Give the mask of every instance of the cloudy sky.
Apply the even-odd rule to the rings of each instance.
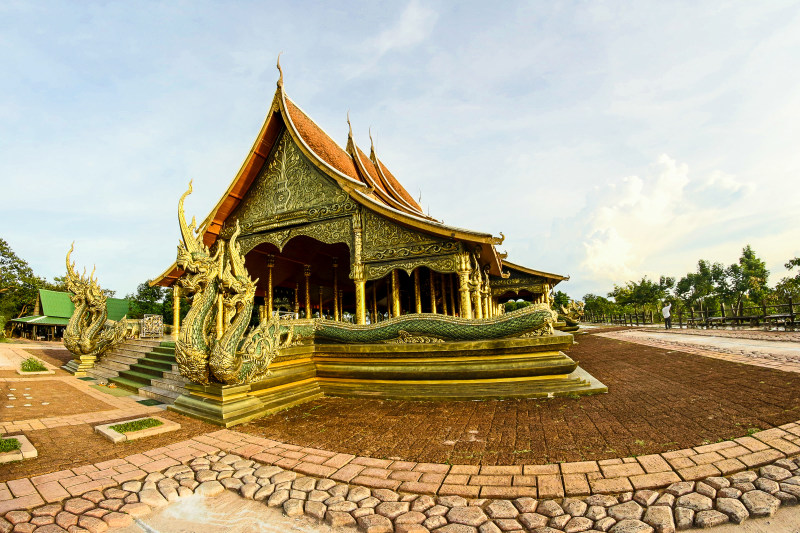
[[[238,170],[262,124],[275,89],[275,58],[281,50],[287,93],[342,145],[346,143],[348,109],[358,144],[368,148],[371,126],[379,156],[431,214],[447,223],[505,235],[509,259],[541,270],[571,275],[571,281],[558,286],[574,297],[609,291],[614,284],[645,275],[685,275],[700,257],[731,264],[748,243],[766,260],[774,283],[785,274],[783,263],[800,252],[800,7],[796,2],[597,2],[408,1],[388,2],[36,2],[4,0],[0,8],[0,236],[41,275],[51,278],[64,273],[64,255],[74,239],[78,265],[96,265],[101,284],[123,296],[173,262],[178,236],[175,205],[191,177],[196,191],[187,202],[187,213],[204,218]]]

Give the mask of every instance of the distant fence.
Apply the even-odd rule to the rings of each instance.
[[[740,304],[737,309],[732,305],[722,304],[718,310],[705,308],[700,305],[699,310],[691,307],[687,309],[679,308],[672,313],[672,327],[684,328],[743,327],[783,327],[787,330],[794,330],[798,325],[800,304],[795,304],[790,296],[787,303],[745,307]],[[652,325],[656,323],[663,323],[663,318],[660,312],[656,313],[651,311],[639,313],[599,314],[585,312],[583,322],[629,326]]]

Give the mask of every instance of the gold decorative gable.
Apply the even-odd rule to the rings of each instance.
[[[345,191],[314,167],[301,152],[285,130],[281,135],[267,163],[253,183],[243,201],[225,222],[221,234],[226,239],[232,234],[235,221],[239,220],[243,235],[272,230],[286,226],[349,215],[357,211],[358,206]]]

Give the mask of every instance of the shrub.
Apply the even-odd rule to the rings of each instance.
[[[47,369],[39,360],[34,357],[30,357],[21,363],[21,368],[23,372],[37,372],[46,371]]]

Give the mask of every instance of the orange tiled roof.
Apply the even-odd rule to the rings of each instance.
[[[352,158],[337,144],[311,119],[287,97],[285,101],[292,122],[298,132],[309,147],[330,166],[354,180],[363,182],[357,172]]]

